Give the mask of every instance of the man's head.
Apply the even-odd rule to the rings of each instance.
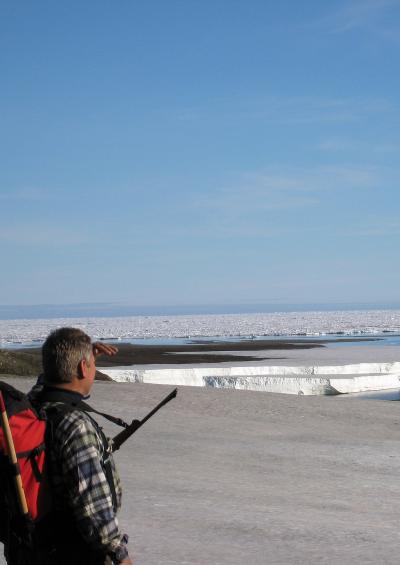
[[[77,380],[81,380],[87,376],[94,379],[95,369],[95,362],[93,354],[91,338],[79,329],[66,327],[55,330],[48,336],[42,348],[42,358],[45,384],[64,385],[67,383],[72,383]]]

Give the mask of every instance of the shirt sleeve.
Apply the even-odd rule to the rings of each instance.
[[[117,518],[113,506],[111,490],[101,463],[104,447],[91,421],[81,414],[72,411],[63,422],[68,428],[63,432],[64,440],[61,445],[60,454],[61,469],[67,500],[75,519],[77,528],[88,545],[101,552],[108,555],[117,563],[128,557],[127,542],[127,536],[120,532]],[[119,488],[119,477],[115,474],[115,482]],[[61,428],[65,426],[59,426],[57,432],[62,432]]]

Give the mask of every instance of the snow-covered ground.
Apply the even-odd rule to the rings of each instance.
[[[180,387],[177,398],[163,408],[123,445],[115,456],[123,488],[122,510],[120,514],[121,529],[129,535],[129,545],[136,565],[395,565],[399,563],[400,468],[399,403],[338,397],[281,395],[186,387]],[[96,382],[90,403],[99,410],[119,416],[128,421],[134,418],[141,419],[170,392],[171,386]],[[11,379],[13,385],[28,391],[35,380]],[[119,430],[99,417],[107,435],[114,436]]]

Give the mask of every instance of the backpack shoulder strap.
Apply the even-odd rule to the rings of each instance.
[[[92,412],[98,415],[99,415],[113,423],[122,427],[127,428],[129,425],[122,419],[97,410],[90,406],[90,405],[83,401],[81,401],[80,404],[81,409],[86,412]]]
[[[127,428],[129,424],[128,424],[122,419],[97,410],[92,407],[84,401],[80,399],[71,397],[69,393],[62,390],[50,389],[44,389],[35,394],[32,400],[34,404],[40,405],[45,402],[60,402],[75,409],[81,410],[87,413],[94,413],[121,427]]]
[[[101,462],[110,490],[114,509],[116,512],[118,506],[117,497],[114,481],[114,476],[110,458],[109,447],[109,443],[101,427],[94,418],[92,418],[88,412],[93,412],[101,415],[105,417],[109,416],[93,409],[83,401],[73,402],[73,398],[70,394],[63,395],[62,391],[48,391],[41,396],[41,402],[57,402],[58,404],[46,408],[45,412],[49,425],[47,428],[47,441],[53,443],[54,434],[56,429],[60,423],[65,414],[75,410],[79,410],[86,413],[95,429],[103,447],[103,453],[101,458]],[[113,421],[114,417],[107,417]]]

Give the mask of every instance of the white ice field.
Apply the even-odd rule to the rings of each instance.
[[[370,311],[302,312],[289,313],[175,316],[144,316],[109,318],[76,318],[29,320],[0,320],[0,345],[4,347],[39,344],[52,329],[67,325],[81,328],[95,339],[110,339],[124,341],[135,339],[159,339],[217,337],[320,336],[338,334],[342,336],[372,336],[384,333],[400,333],[400,310],[374,310]],[[272,360],[264,364],[260,361],[214,366],[123,367],[103,369],[113,380],[188,386],[198,386],[241,389],[297,394],[335,394],[399,388],[400,368],[400,350],[377,348],[373,351],[365,349],[351,357],[351,348],[341,348],[332,364],[322,357],[320,350],[307,349],[307,357],[295,363],[276,363]]]
[[[6,347],[17,343],[24,344],[43,341],[51,330],[63,326],[80,327],[94,339],[114,339],[121,340],[159,338],[231,337],[236,336],[292,336],[296,335],[319,336],[339,333],[346,335],[372,335],[384,332],[400,332],[400,310],[379,310],[363,311],[304,312],[253,314],[154,316],[72,318],[13,320],[0,320],[0,345]]]

